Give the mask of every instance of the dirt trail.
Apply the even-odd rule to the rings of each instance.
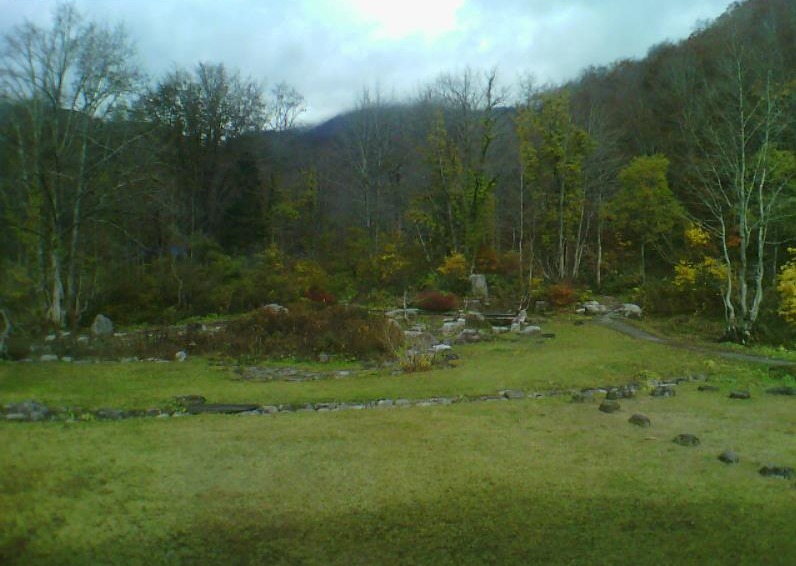
[[[724,358],[747,362],[765,364],[771,366],[795,366],[796,362],[769,357],[752,355],[697,346],[657,336],[636,327],[622,320],[614,318],[609,314],[593,318],[595,323],[640,340],[663,344],[676,348],[719,356]]]

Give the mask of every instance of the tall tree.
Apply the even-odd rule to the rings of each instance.
[[[549,276],[561,279],[578,275],[572,270],[577,263],[577,253],[580,239],[584,237],[582,226],[584,216],[585,198],[583,179],[583,164],[592,147],[592,142],[586,131],[574,122],[570,113],[568,94],[564,92],[554,93],[543,93],[530,101],[520,110],[517,120],[517,129],[521,152],[525,181],[530,187],[532,205],[539,220],[539,225],[535,227],[544,234],[547,254],[545,270]]]
[[[654,246],[671,234],[684,215],[683,209],[670,190],[667,179],[669,161],[664,155],[657,155],[637,157],[619,172],[619,189],[609,205],[609,213],[613,220],[614,227],[629,239],[638,245],[640,257],[640,272],[643,283],[646,276],[646,251],[649,246]]]
[[[130,145],[132,139],[124,129],[108,127],[115,117],[121,116],[137,89],[140,77],[132,47],[123,28],[111,29],[83,20],[70,3],[57,6],[52,26],[47,29],[28,23],[16,27],[3,38],[0,60],[0,95],[10,109],[7,115],[10,131],[5,140],[13,146],[16,157],[13,171],[18,180],[16,228],[34,237],[36,246],[28,251],[35,256],[48,319],[54,327],[63,327],[68,320],[76,322],[84,308],[81,302],[82,257],[85,225],[101,216],[113,201],[111,194],[127,189],[132,181],[129,176],[109,176],[113,165]]]
[[[728,338],[741,342],[748,340],[758,319],[764,296],[765,260],[769,250],[767,244],[771,230],[776,224],[781,213],[780,205],[796,174],[794,154],[779,147],[787,120],[782,110],[784,98],[789,95],[788,89],[778,89],[764,53],[752,49],[730,29],[722,39],[724,51],[704,74],[697,75],[699,96],[692,98],[683,115],[682,124],[693,150],[690,154],[700,218],[716,237],[720,246],[726,274],[722,291]],[[710,82],[703,77],[711,75]]]
[[[192,74],[180,69],[167,76],[146,95],[145,108],[151,120],[161,126],[164,136],[168,173],[174,177],[181,197],[174,202],[182,203],[183,210],[173,211],[178,219],[178,232],[185,236],[197,234],[214,235],[221,225],[226,210],[235,201],[225,189],[234,188],[222,183],[221,168],[224,146],[245,133],[265,129],[268,117],[266,101],[260,84],[249,78],[242,78],[238,72],[229,72],[223,64],[200,63]]]

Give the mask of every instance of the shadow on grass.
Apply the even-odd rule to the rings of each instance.
[[[704,503],[668,500],[661,496],[602,498],[541,493],[537,496],[513,495],[510,485],[499,489],[453,493],[441,500],[393,505],[335,516],[310,519],[271,516],[262,509],[226,507],[222,513],[198,509],[194,518],[186,517],[179,529],[142,539],[134,535],[95,547],[89,539],[81,547],[67,548],[54,539],[46,555],[30,555],[25,537],[7,540],[0,553],[0,562],[7,564],[433,564],[582,564],[609,563],[655,564],[732,563],[787,564],[796,552],[796,540],[791,536],[796,510],[785,493],[778,509],[724,501]],[[783,491],[791,488],[783,482]]]

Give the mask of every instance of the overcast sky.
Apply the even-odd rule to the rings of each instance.
[[[618,59],[643,57],[651,46],[665,40],[678,40],[688,36],[697,22],[718,17],[730,4],[729,0],[207,0],[73,0],[80,12],[89,18],[108,23],[124,22],[138,49],[140,61],[148,73],[155,78],[176,67],[193,67],[198,61],[221,62],[271,86],[284,80],[305,95],[310,110],[304,117],[304,122],[319,122],[351,107],[363,87],[379,87],[383,93],[400,98],[411,94],[443,72],[457,72],[468,66],[479,70],[496,67],[503,84],[512,85],[520,74],[531,73],[542,83],[569,80],[586,66],[607,64]],[[47,26],[56,0],[0,0],[0,33],[26,20]]]

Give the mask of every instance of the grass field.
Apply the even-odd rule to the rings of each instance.
[[[664,377],[704,372],[721,392],[698,392],[696,383],[681,384],[676,397],[624,399],[620,413],[602,414],[595,403],[576,404],[563,397],[325,413],[292,413],[255,417],[208,415],[182,418],[84,422],[0,423],[0,564],[792,564],[796,551],[796,492],[793,481],[760,477],[756,470],[766,463],[796,467],[796,399],[765,395],[767,368],[730,362],[630,339],[600,327],[575,327],[565,320],[545,327],[558,335],[554,340],[505,340],[461,348],[458,368],[400,376],[376,372],[343,379],[301,383],[230,381],[233,374],[197,359],[184,364],[0,364],[0,402],[34,398],[49,404],[135,408],[161,405],[177,394],[199,393],[214,401],[269,404],[487,394],[501,389],[548,390],[630,382],[641,370]],[[701,445],[687,449],[670,442],[680,432],[700,436]],[[741,464],[728,467],[716,459],[724,448],[738,452]],[[636,428],[626,421],[636,411],[651,418],[651,428]],[[751,401],[729,400],[728,391],[742,386],[753,391]]]

